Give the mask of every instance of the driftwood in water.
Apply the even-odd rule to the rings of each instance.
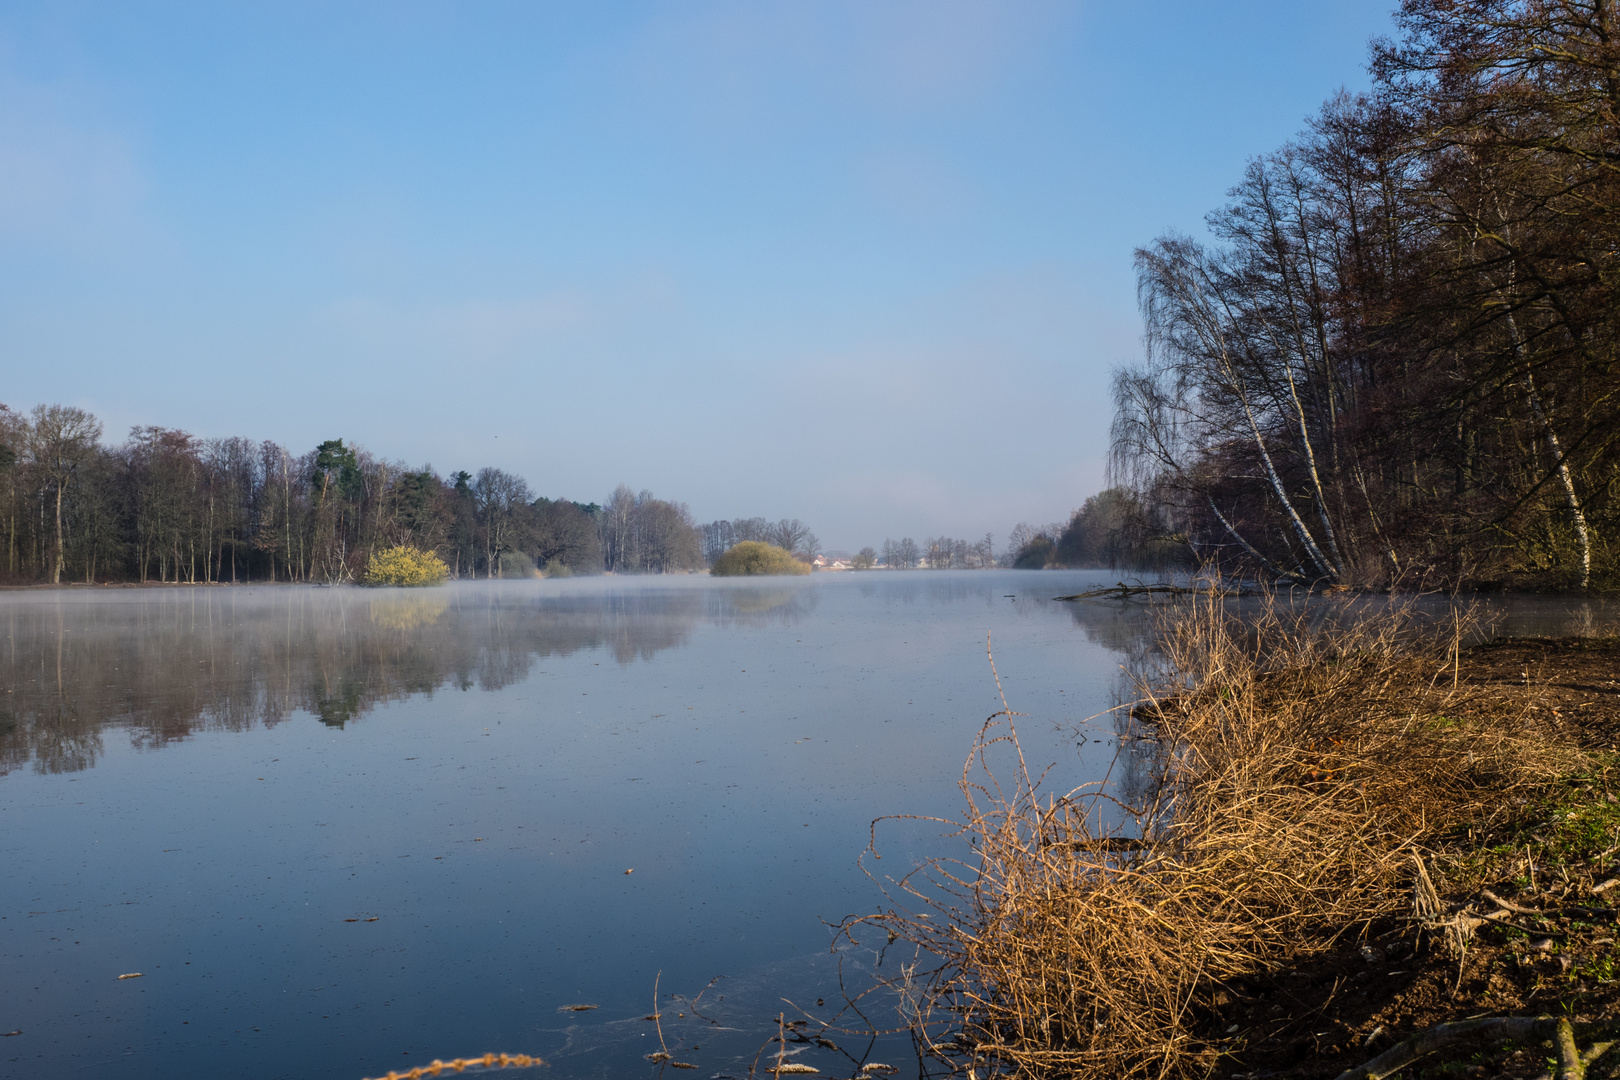
[[[1129,599],[1134,597],[1162,595],[1173,596],[1205,596],[1238,597],[1257,595],[1254,590],[1242,587],[1186,586],[1164,583],[1127,585],[1121,581],[1114,586],[1090,590],[1076,594],[1054,597],[1059,601],[1075,601],[1095,599]]]

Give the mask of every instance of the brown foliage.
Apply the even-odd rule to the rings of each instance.
[[[1444,635],[1425,634],[1411,610],[1360,612],[1350,605],[1296,612],[1269,603],[1240,613],[1212,598],[1180,607],[1165,622],[1164,664],[1120,726],[1122,746],[1134,745],[1134,782],[1054,792],[1027,767],[1009,708],[988,720],[963,771],[964,818],[956,824],[967,854],[936,858],[887,886],[894,908],[843,927],[852,942],[868,923],[917,947],[918,960],[895,981],[903,1015],[931,1053],[986,1075],[1154,1077],[1205,1074],[1224,1049],[1205,1023],[1234,981],[1319,955],[1378,920],[1411,911],[1414,859],[1439,832],[1498,813],[1505,793],[1538,788],[1583,762],[1582,754],[1528,713],[1491,711],[1465,720],[1469,691],[1453,681],[1466,623],[1456,619]]]

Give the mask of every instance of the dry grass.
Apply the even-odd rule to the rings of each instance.
[[[963,771],[963,857],[934,859],[907,877],[887,881],[890,911],[844,924],[851,942],[871,928],[916,946],[918,961],[890,982],[923,1049],[974,1076],[1171,1077],[1207,1075],[1224,1051],[1216,1017],[1233,981],[1322,953],[1380,919],[1414,913],[1414,886],[1431,840],[1445,831],[1490,820],[1512,792],[1530,793],[1582,766],[1583,755],[1523,708],[1485,709],[1455,682],[1458,649],[1471,628],[1459,618],[1437,632],[1407,607],[1358,612],[1350,601],[1298,612],[1273,603],[1245,608],[1209,597],[1176,607],[1164,620],[1162,666],[1141,680],[1141,699],[1118,724],[1133,781],[1055,793],[1027,767],[1009,708],[988,720]]]

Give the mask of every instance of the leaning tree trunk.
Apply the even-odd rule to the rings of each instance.
[[[1539,396],[1534,387],[1533,377],[1527,372],[1524,380],[1530,403],[1553,457],[1556,471],[1564,491],[1577,537],[1581,560],[1581,572],[1580,589],[1584,591],[1589,585],[1591,566],[1591,543],[1587,520],[1558,437],[1545,413]]]
[[[1577,537],[1581,560],[1580,590],[1585,591],[1589,585],[1591,565],[1591,547],[1588,523],[1560,442],[1543,406],[1528,365],[1525,346],[1515,316],[1510,312],[1506,319],[1513,341],[1516,358],[1525,365],[1524,384],[1532,411],[1552,454],[1556,473],[1563,488]]]

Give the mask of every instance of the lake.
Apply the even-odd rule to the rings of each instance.
[[[873,874],[900,874],[942,848],[943,824],[901,821],[879,833],[884,861],[862,860],[873,819],[892,814],[951,817],[964,760],[984,720],[1002,707],[986,658],[986,634],[1033,766],[1052,764],[1057,789],[1103,777],[1116,757],[1112,720],[1127,663],[1150,639],[1145,607],[1051,601],[1118,577],[1105,572],[914,572],[746,581],[682,578],[470,583],[419,591],[255,587],[16,591],[0,594],[0,850],[0,1032],[0,1075],[358,1079],[488,1049],[543,1055],[552,1077],[655,1076],[655,997],[668,1050],[701,1077],[744,1076],[779,1015],[824,1017],[871,983],[875,947],[829,953],[833,923],[884,904]],[[833,1035],[841,1050],[795,1045],[799,1059],[841,1076],[873,1058],[916,1072],[908,1038]],[[1612,608],[1547,600],[1503,609],[1503,629],[1542,632],[1603,622]],[[897,1024],[891,999],[863,1002],[875,1026]]]

